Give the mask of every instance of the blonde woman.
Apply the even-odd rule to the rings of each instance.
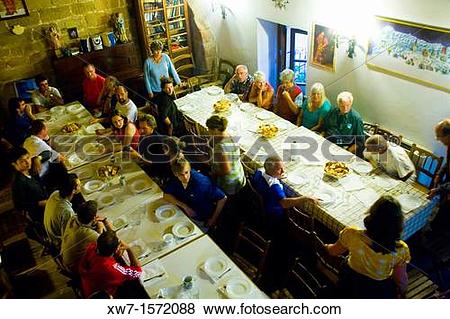
[[[303,101],[303,96],[301,88],[295,84],[294,80],[295,76],[294,71],[290,69],[285,69],[280,73],[280,77],[281,83],[277,89],[277,93],[276,102],[274,110],[276,114],[285,119],[295,124]]]
[[[257,71],[253,76],[254,81],[251,87],[248,96],[244,100],[255,104],[259,107],[270,110],[272,107],[272,102],[274,94],[274,89],[266,80],[265,74],[261,71]]]
[[[324,119],[328,113],[331,109],[331,105],[329,101],[326,96],[324,87],[321,83],[317,82],[312,85],[308,98],[304,101],[297,120],[297,126],[303,126],[314,131],[320,131],[323,125]]]

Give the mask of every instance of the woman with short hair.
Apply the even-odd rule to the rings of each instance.
[[[324,86],[318,82],[313,84],[310,90],[309,96],[303,102],[302,107],[298,116],[297,123],[298,126],[303,126],[313,131],[319,132],[323,125],[324,119],[328,113],[331,109],[331,104],[326,96]]]
[[[261,71],[256,71],[253,77],[253,82],[250,89],[248,95],[243,100],[253,103],[259,107],[269,110],[271,110],[274,91],[273,87],[266,80],[265,74]]]
[[[296,124],[298,115],[303,101],[303,96],[301,88],[294,83],[295,75],[293,70],[289,69],[285,69],[280,73],[280,77],[281,83],[278,87],[276,97],[276,102],[274,106],[274,112],[281,117],[289,121],[294,124]]]
[[[331,255],[336,256],[349,252],[346,267],[340,272],[339,285],[342,290],[342,297],[351,298],[396,298],[399,292],[403,296],[407,287],[407,280],[406,265],[411,260],[409,249],[406,243],[401,240],[404,218],[399,202],[391,196],[385,195],[376,201],[369,210],[367,215],[364,219],[365,230],[349,227],[344,228],[340,234],[337,242],[326,246]]]

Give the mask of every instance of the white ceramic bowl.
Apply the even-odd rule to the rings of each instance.
[[[224,273],[227,269],[228,268],[228,264],[227,260],[223,257],[219,256],[215,256],[207,259],[204,264],[204,268],[207,273],[215,276],[219,276]]]
[[[106,185],[103,181],[99,180],[91,180],[87,182],[86,182],[83,187],[88,192],[94,192],[102,190],[105,186]]]
[[[156,218],[160,221],[164,221],[169,220],[176,216],[177,212],[177,207],[173,205],[169,204],[165,205],[163,205],[159,207],[155,210],[155,214]]]
[[[240,299],[246,297],[251,294],[252,290],[252,288],[251,284],[248,280],[241,278],[232,278],[226,283],[226,287],[225,290],[228,297],[234,299]]]
[[[188,221],[183,221],[176,224],[172,227],[172,232],[176,237],[181,238],[185,238],[191,236],[194,232],[195,228],[194,224]]]

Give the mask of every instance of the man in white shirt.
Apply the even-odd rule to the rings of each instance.
[[[117,102],[115,108],[115,110],[125,117],[127,117],[128,121],[133,122],[133,123],[137,121],[137,112],[138,114],[137,108],[133,101],[131,101],[128,97],[128,93],[127,89],[123,86],[119,85],[116,89]]]
[[[49,138],[47,125],[44,120],[39,119],[32,122],[30,131],[31,135],[24,141],[23,146],[29,153],[32,158],[38,156],[44,151],[50,151],[51,155],[49,161],[43,163],[39,173],[39,177],[43,177],[48,174],[49,168],[49,163],[58,162],[63,162],[66,158],[61,154],[60,154],[51,148],[46,142]]]
[[[35,79],[36,84],[39,88],[32,92],[31,98],[33,103],[39,106],[50,107],[58,105],[63,105],[64,102],[58,89],[54,87],[49,86],[47,78],[43,75],[38,75]]]
[[[415,180],[416,176],[415,167],[405,150],[400,146],[392,143],[388,143],[383,136],[376,134],[368,138],[365,143],[364,157],[371,162],[374,167],[380,166],[385,171],[392,177],[400,179],[404,181],[409,180]]]
[[[44,226],[51,241],[59,251],[61,244],[62,236],[68,221],[74,214],[71,201],[74,195],[79,193],[81,189],[81,183],[76,174],[68,174],[63,180],[59,189],[53,192],[48,199],[45,207],[44,216]]]

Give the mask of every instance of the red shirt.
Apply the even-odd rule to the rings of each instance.
[[[284,89],[282,85],[280,85],[277,90],[277,104],[275,108],[276,112],[277,115],[293,123],[294,124],[296,124],[297,116],[290,108],[288,104],[284,98],[283,99],[282,94]],[[300,87],[296,85],[295,85],[288,89],[288,91],[290,96],[293,102],[295,102],[296,97],[301,93],[302,93],[302,91]]]
[[[113,297],[118,287],[128,280],[138,279],[142,272],[142,268],[137,266],[124,266],[120,264],[111,256],[107,257],[98,255],[96,251],[98,243],[94,242],[87,246],[85,254],[81,260],[79,266],[83,293],[86,298],[95,292],[100,291],[105,291]]]
[[[101,92],[103,88],[105,80],[106,79],[99,75],[96,75],[96,79],[92,80],[85,78],[83,81],[83,86],[84,102],[85,106],[88,110],[92,110],[98,107],[98,99]]]

